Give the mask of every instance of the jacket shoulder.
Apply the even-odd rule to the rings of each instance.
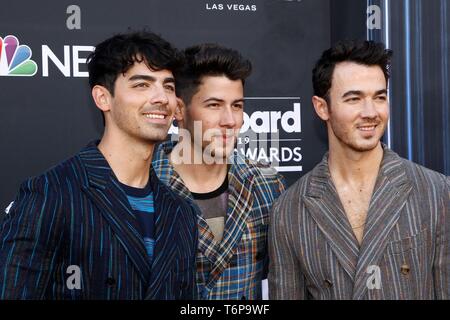
[[[450,183],[450,178],[436,171],[430,169],[406,159],[402,159],[402,161],[409,177],[416,187],[422,188],[422,187],[427,189],[431,187],[447,188]]]
[[[283,175],[279,173],[275,168],[268,163],[264,163],[246,159],[243,179],[245,179],[249,176],[253,176],[253,188],[256,197],[257,197],[266,203],[271,204],[273,200],[279,197],[287,188],[287,184],[285,179]]]
[[[285,184],[283,175],[282,175],[269,163],[256,161],[246,158],[245,160],[245,164],[249,173],[255,176],[260,179],[263,179],[271,181],[274,183],[280,183]]]
[[[81,180],[84,180],[85,176],[84,169],[81,161],[77,155],[62,161],[54,166],[48,169],[44,172],[38,175],[28,178],[24,183],[38,186],[46,185],[51,188],[55,191],[59,191],[64,189],[64,185],[76,183],[78,184]]]
[[[277,204],[280,205],[287,202],[292,202],[293,200],[300,201],[303,196],[307,194],[308,188],[310,184],[313,172],[311,170],[296,181],[284,192],[280,196],[277,201]]]

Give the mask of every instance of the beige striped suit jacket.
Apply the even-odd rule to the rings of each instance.
[[[369,208],[364,234],[361,246],[357,242],[330,176],[326,154],[320,163],[285,192],[275,204],[272,211],[269,235],[269,299],[450,299],[449,204],[449,178],[401,158],[384,146],[384,154]]]

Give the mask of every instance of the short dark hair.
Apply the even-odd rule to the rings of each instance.
[[[331,87],[333,74],[336,64],[343,62],[352,62],[363,65],[370,66],[379,66],[383,72],[387,83],[390,76],[390,65],[392,53],[392,50],[386,49],[383,43],[373,42],[375,41],[351,40],[344,40],[346,41],[341,41],[331,48],[323,52],[322,56],[317,62],[313,70],[312,80],[313,82],[314,95],[321,97],[329,102],[329,91]]]
[[[114,96],[114,84],[119,74],[122,74],[132,67],[135,62],[144,62],[152,69],[156,71],[168,69],[174,73],[182,65],[181,55],[171,44],[154,33],[144,30],[122,34],[118,34],[98,44],[95,49],[87,58],[87,63],[89,74],[89,82],[91,89],[96,85],[101,85],[107,88],[110,93]]]
[[[179,71],[175,73],[176,90],[177,96],[181,98],[186,104],[190,103],[193,95],[197,92],[199,86],[204,76],[225,76],[231,80],[241,80],[243,85],[247,77],[251,74],[252,66],[250,61],[242,56],[238,51],[215,44],[207,43],[186,48],[182,53],[183,54],[184,66]]]

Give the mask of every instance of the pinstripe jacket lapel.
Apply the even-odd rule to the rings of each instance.
[[[150,283],[146,295],[148,297],[152,297],[153,293],[159,291],[159,287],[163,286],[163,279],[169,269],[170,271],[176,252],[176,246],[172,245],[175,241],[174,237],[177,233],[175,230],[178,221],[173,218],[174,210],[173,206],[174,201],[172,200],[173,196],[168,192],[167,187],[160,183],[153,168],[150,173],[150,181],[152,188],[154,198],[155,210],[155,239],[157,239],[154,250],[154,256],[151,270]]]
[[[117,179],[106,160],[95,145],[92,145],[80,153],[80,158],[85,165],[89,186],[84,188],[84,192],[88,195],[97,206],[105,219],[110,225],[124,249],[139,272],[143,282],[148,284],[150,276],[150,266],[144,243],[139,230],[138,222],[128,201],[124,192],[120,189]]]
[[[361,299],[365,294],[367,290],[367,281],[368,277],[367,270],[368,266],[377,264],[387,245],[390,233],[400,217],[400,213],[407,200],[412,187],[401,159],[395,153],[384,147],[384,155],[370,204],[363,238],[360,249],[353,294],[353,299]]]
[[[323,158],[320,164],[313,170],[310,184],[305,196],[303,196],[303,200],[307,209],[328,241],[337,258],[346,272],[347,272],[351,279],[355,278],[356,269],[358,260],[359,246],[343,208],[336,190],[332,182],[328,167],[328,152]]]

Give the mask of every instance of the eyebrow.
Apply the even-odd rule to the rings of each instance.
[[[362,91],[356,90],[351,90],[346,92],[342,95],[342,99],[343,98],[353,95],[362,95]],[[375,92],[375,95],[386,94],[387,94],[387,90],[386,89],[382,89]]]
[[[387,89],[381,89],[383,90],[378,90],[375,94],[375,95],[386,94],[387,94]]]
[[[213,101],[220,102],[224,102],[224,100],[219,98],[212,97],[210,98],[209,98],[203,101],[203,103]],[[244,99],[238,99],[231,102],[234,104],[238,102],[244,102]]]
[[[147,75],[143,75],[137,74],[138,75],[134,75],[129,78],[129,81],[144,80],[151,82],[156,82],[157,80],[155,77]],[[174,83],[175,81],[176,80],[172,77],[168,77],[163,80],[163,83]]]

